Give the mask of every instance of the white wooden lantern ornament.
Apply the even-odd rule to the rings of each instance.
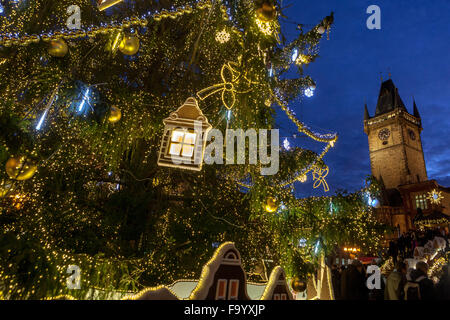
[[[207,119],[199,108],[196,98],[191,97],[186,100],[184,104],[175,111],[171,113],[169,117],[163,120],[165,126],[158,159],[158,165],[162,166],[180,168],[191,170],[200,171],[202,167],[207,135],[212,126],[208,123]]]

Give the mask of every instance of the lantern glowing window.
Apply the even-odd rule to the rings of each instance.
[[[158,160],[158,165],[200,171],[203,163],[204,150],[206,146],[206,137],[211,127],[208,121],[199,108],[196,99],[191,97],[187,99],[185,103],[176,111],[171,113],[169,117],[164,120],[165,127]]]
[[[169,154],[172,155],[186,157],[192,157],[194,153],[195,144],[196,138],[196,134],[188,131],[174,130],[172,133],[171,141],[169,149]]]

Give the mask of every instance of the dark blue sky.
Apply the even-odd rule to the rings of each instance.
[[[356,190],[362,187],[365,176],[371,173],[367,137],[363,130],[364,103],[367,102],[370,115],[374,114],[380,86],[380,72],[387,81],[389,71],[409,112],[412,112],[413,95],[421,115],[423,125],[422,140],[429,179],[435,179],[444,186],[450,186],[450,154],[448,147],[450,132],[450,30],[449,26],[450,0],[425,1],[421,0],[337,0],[303,1],[288,0],[283,2],[284,7],[293,4],[284,11],[290,20],[313,26],[334,10],[335,20],[328,42],[325,36],[320,45],[320,57],[305,69],[305,74],[309,75],[318,83],[314,98],[306,98],[290,107],[295,110],[300,119],[318,131],[339,133],[337,145],[323,158],[330,168],[328,179],[331,194],[338,189]],[[381,30],[368,30],[365,22],[369,16],[366,12],[367,6],[377,4],[381,9]],[[324,194],[312,188],[312,178],[308,175],[308,182],[304,184],[296,183],[297,194],[305,196]],[[277,122],[291,132],[295,132],[295,128],[281,112]],[[294,24],[284,22],[282,26],[292,38],[296,33]],[[290,144],[311,147],[306,138],[298,138]],[[324,146],[316,143],[316,149]]]

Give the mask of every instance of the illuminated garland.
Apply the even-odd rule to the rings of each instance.
[[[60,295],[53,297],[46,297],[41,300],[77,300],[77,299],[70,295],[68,295],[62,294],[64,295]]]
[[[312,131],[303,123],[297,119],[293,113],[276,95],[272,94],[272,96],[291,121],[296,125],[299,132],[305,134],[312,139],[316,141],[321,142],[327,143],[322,152],[315,160],[315,161],[306,168],[298,173],[291,179],[285,182],[281,183],[281,187],[285,187],[294,183],[298,181],[304,182],[307,174],[313,170],[320,170],[319,168],[317,169],[317,164],[334,145],[338,138],[338,136],[336,133],[332,134],[322,134],[316,133]],[[238,181],[237,184],[243,187],[250,189],[252,186],[243,182]],[[324,184],[325,191],[329,191],[328,184]]]
[[[322,134],[316,133],[310,130],[305,124],[298,120],[290,109],[282,102],[280,100],[276,95],[272,94],[273,97],[278,104],[292,122],[296,125],[299,132],[305,134],[312,139],[319,142],[329,143],[332,148],[339,137],[336,133],[332,134]]]
[[[63,29],[46,33],[20,36],[17,34],[10,34],[0,35],[0,45],[7,47],[18,45],[22,46],[26,46],[31,44],[40,42],[40,40],[47,42],[63,38],[64,39],[76,39],[88,37],[93,37],[99,34],[106,34],[139,25],[144,27],[148,24],[149,20],[160,21],[168,18],[175,19],[186,14],[191,14],[194,9],[190,6],[184,6],[168,10],[164,9],[160,12],[156,11],[152,14],[149,12],[139,17],[127,18],[118,23],[101,24],[100,26],[92,26],[85,29],[75,30],[67,30]],[[200,10],[211,8],[212,6],[211,0],[207,0],[198,2],[196,8]]]
[[[416,221],[415,223],[419,228],[430,227],[438,225],[448,224],[449,223],[449,219],[447,218],[441,217],[443,218],[435,219],[427,219]]]
[[[436,260],[434,264],[429,268],[428,273],[429,278],[433,278],[437,276],[442,270],[443,266],[445,266],[448,262],[448,260],[444,257],[440,257],[440,258]]]

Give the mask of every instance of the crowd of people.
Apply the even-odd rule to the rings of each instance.
[[[408,273],[407,264],[402,261],[398,261],[394,269],[386,278],[381,274],[380,288],[369,289],[367,282],[369,276],[366,272],[366,267],[358,260],[353,260],[351,264],[346,267],[339,267],[333,264],[332,271],[332,279],[335,297],[336,300],[450,300],[450,269],[448,264],[443,267],[442,277],[436,285],[428,276],[428,264],[422,261],[418,262],[415,269]]]
[[[437,236],[445,239],[447,246],[444,251],[449,251],[448,234],[441,232],[443,230],[429,230],[425,232],[417,231],[411,231],[403,234],[395,241],[391,241],[387,252],[394,262],[394,269],[386,277],[381,274],[378,288],[370,289],[367,283],[368,278],[372,274],[367,274],[366,267],[358,260],[353,260],[351,264],[346,266],[341,266],[333,265],[331,270],[335,299],[338,300],[450,300],[450,269],[448,264],[443,267],[439,281],[435,283],[428,276],[429,265],[423,261],[417,262],[414,269],[408,267],[408,263],[404,259],[413,258],[415,248],[423,246],[430,240]],[[376,260],[372,260],[372,265],[377,265]]]
[[[395,265],[399,257],[404,259],[409,258],[413,258],[414,249],[417,247],[421,247],[425,246],[428,241],[432,240],[436,237],[441,237],[447,240],[448,239],[448,235],[444,229],[429,229],[426,231],[411,231],[403,233],[397,240],[389,242],[388,254],[393,260]]]

